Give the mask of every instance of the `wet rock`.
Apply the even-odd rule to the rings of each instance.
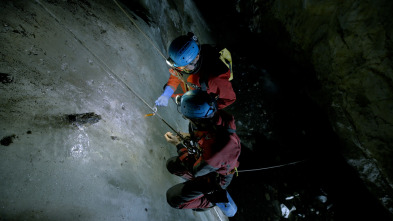
[[[282,22],[294,42],[308,55],[314,66],[317,78],[321,84],[321,88],[311,93],[317,103],[328,112],[333,127],[344,145],[342,152],[349,162],[357,162],[351,164],[360,174],[377,198],[382,198],[385,193],[393,194],[393,165],[391,161],[393,154],[392,142],[393,126],[393,61],[391,57],[393,33],[393,20],[390,14],[393,9],[393,3],[389,1],[374,1],[370,2],[365,0],[346,2],[337,0],[324,2],[311,0],[307,1],[280,1],[274,1],[272,9],[275,17]],[[374,171],[378,169],[382,179],[375,179],[369,171]],[[382,202],[386,207],[392,209],[393,203]],[[365,163],[374,162],[372,166],[375,169],[365,170],[371,165]]]
[[[120,138],[116,136],[111,136],[111,139],[114,140],[120,140]]]
[[[282,204],[279,206],[281,207],[281,211],[282,215],[284,218],[288,218],[291,213],[291,212],[296,210],[296,207],[292,206],[290,210],[286,205]]]
[[[76,126],[81,126],[83,125],[88,126],[95,123],[99,122],[100,119],[101,121],[101,116],[96,114],[93,112],[88,112],[90,113],[74,114],[66,115],[66,118],[68,122],[69,123]]]
[[[317,198],[320,202],[325,203],[326,203],[327,199],[327,197],[322,195],[320,196],[317,197]]]
[[[8,84],[13,82],[13,77],[11,75],[4,73],[0,73],[0,82],[4,84]]]
[[[16,136],[14,133],[13,135],[7,136],[2,138],[0,142],[1,144],[1,145],[5,146],[9,146],[12,142],[13,144],[13,140],[17,137]]]

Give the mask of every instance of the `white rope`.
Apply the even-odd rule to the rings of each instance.
[[[305,161],[307,160],[300,160],[302,161],[298,161],[290,163],[284,164],[268,167],[260,168],[256,169],[242,170],[238,170],[239,174],[241,172],[249,172],[263,170],[271,169],[276,168],[282,167],[295,164],[300,163]]]
[[[121,82],[139,99],[154,112],[158,116],[162,119],[162,117],[155,111],[154,107],[151,106],[137,93],[123,80],[115,73],[114,72],[106,63],[91,50],[85,45],[83,41],[79,39],[73,31],[60,22],[60,20],[47,8],[39,1],[41,0],[35,0],[42,8],[50,14],[50,16],[54,18],[56,22],[69,32],[71,33],[71,34],[77,42],[81,45],[90,53],[91,53],[94,58],[98,60],[102,67],[103,65],[104,69],[106,69],[108,74]]]

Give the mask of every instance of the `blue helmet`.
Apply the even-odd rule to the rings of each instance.
[[[217,109],[217,105],[216,100],[204,91],[197,89],[199,90],[192,90],[188,91],[182,96],[180,101],[181,113],[187,118],[191,119],[206,118],[210,118],[216,113]]]
[[[172,42],[169,47],[169,57],[173,62],[173,66],[178,67],[185,66],[192,62],[197,56],[199,52],[199,47],[197,43],[194,39],[193,37],[188,36],[184,35],[179,37],[172,41]]]

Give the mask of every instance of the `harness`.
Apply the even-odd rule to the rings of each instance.
[[[198,85],[194,84],[191,83],[186,81],[185,79],[184,81],[184,77],[182,73],[172,68],[169,69],[170,74],[176,77],[177,78],[185,85],[186,91],[189,91],[190,89],[190,87],[196,89],[200,88],[199,87]]]
[[[195,132],[198,133],[198,132],[197,128],[194,128],[192,124],[189,124],[189,130],[190,138],[196,146],[197,151],[196,151],[193,153],[188,152],[190,153],[188,154],[195,154],[196,158],[196,159],[200,159],[201,153],[202,155],[203,149],[198,145],[198,141],[207,137],[208,134],[204,134],[203,131],[201,135],[200,133],[199,136],[195,136]],[[221,126],[215,125],[217,126],[213,126],[215,131],[222,134],[223,133],[230,135],[237,132],[236,131],[236,130],[229,127],[229,126],[225,128],[222,126]],[[232,174],[236,174],[236,176],[238,176],[238,172],[237,168],[239,163],[237,163],[237,165],[231,171],[224,173],[226,174],[221,174],[226,176]],[[217,175],[218,176],[219,172]]]

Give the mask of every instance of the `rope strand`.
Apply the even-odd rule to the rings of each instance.
[[[266,170],[270,169],[283,167],[286,166],[300,163],[305,161],[307,160],[300,160],[302,161],[298,161],[290,163],[284,164],[268,167],[260,168],[256,169],[242,170],[238,170],[239,174],[241,172],[250,172],[255,171]]]
[[[62,23],[49,9],[42,4],[40,0],[34,0],[47,12],[48,12],[51,17],[55,19],[55,21],[72,35],[76,41],[92,55],[98,62],[102,68],[106,71],[108,75],[114,78],[123,83],[126,88],[130,91],[140,100],[150,109],[162,120],[167,124],[167,122],[158,114],[154,108],[154,107],[150,106],[147,101],[142,98],[138,93],[129,86],[125,80],[121,79],[107,64],[84,43],[73,31]]]

